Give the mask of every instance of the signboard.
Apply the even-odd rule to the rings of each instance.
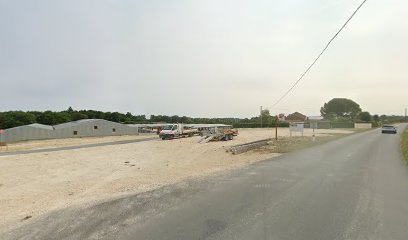
[[[304,123],[302,122],[293,122],[292,124],[291,122],[289,128],[290,132],[290,136],[292,136],[292,132],[301,132],[303,137],[304,125]]]

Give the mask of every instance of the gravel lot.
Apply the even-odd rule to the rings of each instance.
[[[64,147],[81,145],[90,144],[102,143],[118,141],[139,139],[148,138],[154,136],[154,134],[147,134],[143,135],[133,135],[117,136],[95,137],[74,138],[64,139],[57,139],[43,140],[27,141],[10,144],[6,147],[1,147],[0,152],[10,152],[26,150],[41,149]]]
[[[64,151],[0,157],[0,213],[0,232],[5,231],[30,221],[35,221],[36,217],[54,210],[76,205],[91,204],[111,198],[150,190],[189,178],[206,176],[230,169],[241,167],[259,161],[271,158],[280,155],[276,153],[268,153],[253,151],[237,155],[233,155],[224,151],[228,146],[273,137],[275,129],[242,129],[238,137],[231,141],[212,142],[204,144],[198,144],[199,137],[195,137],[163,141],[159,139],[145,142],[70,150]],[[131,137],[147,137],[145,136],[125,136],[98,138],[37,141],[21,143],[9,146],[9,150],[48,148],[56,145],[60,146],[77,145],[104,141],[125,140]],[[333,134],[351,134],[353,130],[316,130],[316,137]],[[289,129],[278,129],[279,137],[289,136]],[[304,136],[312,136],[312,130],[305,129]]]

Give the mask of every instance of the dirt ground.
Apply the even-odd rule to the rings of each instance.
[[[281,155],[277,153],[262,151],[252,151],[237,155],[225,152],[228,146],[274,137],[275,129],[242,129],[239,136],[230,141],[211,142],[204,144],[197,143],[200,138],[195,137],[163,141],[159,139],[150,141],[126,144],[44,153],[36,153],[24,155],[6,156],[0,156],[0,213],[0,232],[8,230],[26,222],[31,221],[45,213],[58,209],[80,204],[92,204],[109,198],[151,190],[161,186],[177,182],[188,178],[204,176],[243,166]],[[56,145],[61,146],[86,144],[101,141],[126,140],[133,136],[113,137],[86,139],[71,139],[24,142],[9,146],[9,149],[22,149],[45,148]],[[351,134],[354,130],[316,130],[316,137],[340,134]],[[289,136],[289,129],[278,129],[279,137]],[[312,130],[305,129],[304,136],[312,136]],[[301,136],[297,133],[293,135]]]
[[[7,147],[0,147],[0,152],[9,152],[25,150],[53,148],[72,146],[101,143],[118,141],[138,139],[148,138],[156,135],[153,134],[144,134],[142,135],[131,135],[117,136],[95,137],[74,138],[62,139],[38,140],[30,141],[26,141],[8,144]]]

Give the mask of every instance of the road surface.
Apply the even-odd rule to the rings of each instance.
[[[382,135],[379,129],[353,135],[318,146],[291,153],[227,174],[178,184],[147,193],[118,199],[87,208],[63,210],[33,221],[14,231],[4,235],[5,239],[106,239],[257,239],[302,240],[365,239],[404,240],[408,239],[408,172],[399,152],[399,135]]]

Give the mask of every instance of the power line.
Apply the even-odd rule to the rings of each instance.
[[[353,13],[348,19],[337,32],[330,40],[324,48],[317,57],[312,63],[300,77],[278,100],[272,105],[272,107],[276,106],[279,102],[287,96],[296,86],[304,77],[315,64],[327,49],[334,40],[346,26],[349,22],[359,10],[367,1],[368,0],[364,0],[357,8]]]

